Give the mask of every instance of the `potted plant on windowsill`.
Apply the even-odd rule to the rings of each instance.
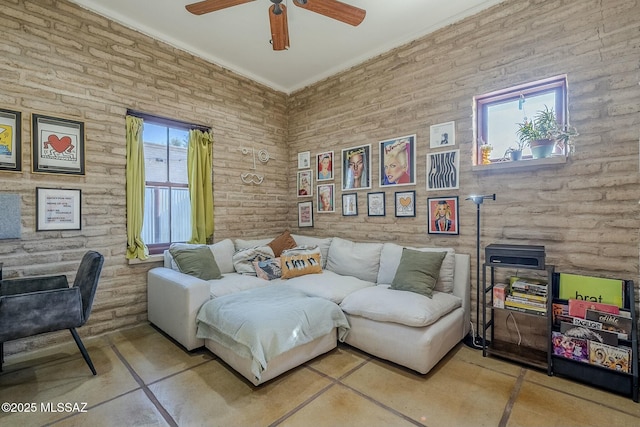
[[[563,152],[572,153],[574,149],[572,138],[578,135],[576,129],[565,124],[558,123],[553,108],[549,108],[545,105],[543,110],[537,111],[531,121],[525,119],[523,123],[518,123],[517,135],[520,143],[530,147],[534,159],[545,158],[551,156],[557,144],[561,148]]]

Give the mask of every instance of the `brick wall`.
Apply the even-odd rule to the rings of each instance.
[[[562,271],[638,280],[638,146],[640,118],[640,42],[638,1],[509,1],[287,96],[63,1],[1,0],[4,32],[0,48],[0,106],[23,111],[23,173],[0,173],[3,192],[19,193],[22,198],[22,240],[0,240],[0,257],[5,264],[5,275],[18,276],[56,272],[72,275],[86,249],[100,249],[107,257],[91,320],[81,333],[90,336],[146,321],[146,273],[154,264],[130,265],[125,261],[124,112],[129,108],[214,127],[214,187],[216,238],[275,234],[288,227],[302,234],[335,235],[362,241],[388,241],[416,245],[454,246],[461,253],[475,254],[475,206],[463,198],[474,193],[497,193],[497,201],[483,204],[482,245],[494,242],[542,244],[547,247],[547,260]],[[580,132],[576,154],[564,165],[503,171],[472,171],[472,96],[565,72],[569,77],[571,121]],[[393,217],[393,190],[387,190],[387,216],[366,217],[366,191],[358,192],[359,216],[341,216],[340,165],[336,162],[336,214],[314,215],[315,228],[297,230],[296,205],[295,186],[297,152],[334,150],[339,161],[341,148],[372,143],[373,158],[372,182],[377,183],[377,141],[413,133],[417,134],[417,186],[401,188],[417,192],[418,206],[416,218]],[[35,112],[85,121],[87,144],[87,175],[82,177],[30,173],[30,113]],[[426,192],[425,174],[430,124],[456,121],[456,143],[461,152],[460,190]],[[35,189],[39,185],[83,190],[83,222],[81,232],[35,232]],[[460,199],[460,236],[435,236],[426,234],[426,197],[459,195]],[[256,171],[266,177],[261,187],[241,184],[240,175],[254,164],[238,147],[268,148],[272,159]],[[10,342],[4,349],[8,354],[34,348],[64,335]],[[472,260],[472,281],[475,285],[476,262]]]

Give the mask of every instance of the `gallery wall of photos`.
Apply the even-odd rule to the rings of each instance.
[[[342,216],[386,216],[390,208],[396,218],[416,217],[416,191],[410,188],[416,186],[418,172],[416,155],[418,142],[415,133],[378,142],[378,155],[376,159],[372,158],[373,144],[345,147],[338,152],[328,151],[314,153],[307,151],[298,153],[298,167],[296,183],[297,197],[301,199],[298,204],[298,227],[313,227],[313,215],[337,213],[336,204],[340,204]],[[426,157],[426,191],[459,190],[460,149],[455,149],[455,122],[451,121],[430,126],[429,151]],[[459,213],[458,196],[427,197],[427,233],[432,234],[459,235]],[[386,207],[386,194],[393,192],[393,206]],[[377,182],[372,182],[373,168],[379,172]],[[341,174],[338,185],[335,174],[338,169]]]

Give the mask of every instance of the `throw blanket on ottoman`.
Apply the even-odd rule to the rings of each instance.
[[[334,303],[323,298],[310,296],[287,285],[279,284],[236,293],[213,299],[205,303],[200,310],[197,317],[197,337],[212,340],[233,351],[239,356],[252,360],[251,370],[255,377],[259,380],[269,361],[282,353],[330,333],[334,327],[338,329],[338,339],[343,342],[350,327],[342,310]]]

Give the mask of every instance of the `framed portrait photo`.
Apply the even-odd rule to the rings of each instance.
[[[9,110],[0,109],[0,171],[7,171],[20,172],[22,169],[22,155],[21,122],[21,112]]]
[[[334,179],[334,151],[329,151],[327,152],[319,153],[316,157],[316,181],[326,181]]]
[[[81,175],[85,175],[85,156],[84,123],[77,121],[46,116],[38,114],[32,114],[32,171],[35,173],[39,172]]]
[[[367,212],[368,216],[386,216],[385,205],[385,192],[374,192],[367,194]]]
[[[335,212],[335,198],[334,192],[335,188],[334,184],[323,184],[317,186],[317,213],[328,213]]]
[[[298,153],[298,169],[302,169],[309,168],[311,167],[310,160],[310,153],[311,152],[307,151],[306,152],[302,152]]]
[[[379,142],[380,187],[391,186],[412,185],[416,185],[416,135],[410,135]]]
[[[395,217],[416,217],[415,198],[416,191],[403,191],[401,192],[395,192]]]
[[[307,170],[303,171],[297,171],[297,197],[309,197],[313,195],[313,179],[311,170]]]
[[[427,190],[446,190],[459,188],[459,174],[460,150],[451,150],[447,151],[434,152],[427,154],[427,161],[426,182]]]
[[[342,212],[343,216],[357,216],[358,214],[357,197],[357,193],[351,193],[347,194],[342,194]]]
[[[371,144],[348,148],[342,150],[342,190],[358,190],[371,188]]]
[[[449,197],[427,198],[428,210],[428,234],[440,234],[459,235],[459,210],[458,197],[456,196]]]
[[[81,190],[77,189],[59,189],[36,187],[36,231],[63,230],[81,230]]]
[[[306,201],[304,202],[298,202],[298,227],[302,228],[307,227],[313,227],[313,201]]]
[[[440,148],[451,147],[455,145],[455,121],[450,122],[442,123],[430,126],[430,148]]]

